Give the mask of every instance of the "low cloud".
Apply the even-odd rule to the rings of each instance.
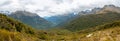
[[[103,7],[104,5],[113,4],[117,6],[120,6],[119,2],[120,4],[120,1],[118,0],[0,0],[0,9],[3,10],[8,10],[12,11],[21,10],[25,10],[36,13],[42,17],[51,16],[62,14],[64,14],[70,12],[79,11],[87,9],[90,9],[96,7]]]

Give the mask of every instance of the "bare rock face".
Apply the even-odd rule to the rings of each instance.
[[[105,5],[101,10],[96,13],[97,14],[102,14],[108,12],[115,12],[120,13],[120,7],[119,7],[112,5]]]

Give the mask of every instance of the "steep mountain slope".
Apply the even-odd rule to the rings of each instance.
[[[29,36],[29,35],[34,35],[35,34],[35,30],[32,28],[28,26],[26,26],[25,24],[23,24],[20,22],[13,19],[9,18],[7,16],[0,14],[0,41],[24,41],[25,40],[27,41],[31,39],[31,41],[33,41],[33,38],[35,38],[35,37]],[[29,34],[29,35],[26,34]],[[28,37],[29,37],[29,38]],[[28,39],[27,38],[28,38]]]
[[[85,29],[90,27],[94,27],[98,25],[104,24],[105,23],[113,22],[113,21],[120,20],[120,13],[115,11],[114,12],[112,10],[115,10],[111,8],[111,10],[108,11],[106,10],[106,11],[103,11],[103,10],[105,10],[104,8],[108,8],[105,6],[104,8],[102,8],[102,10],[99,10],[107,13],[100,13],[99,12],[95,14],[83,15],[83,16],[81,16],[80,17],[66,24],[66,26],[64,28],[72,31],[82,30],[82,29]],[[114,8],[116,8],[115,6]],[[98,14],[99,13],[99,14]]]
[[[44,19],[40,17],[36,14],[25,11],[17,11],[15,12],[14,12],[11,14],[9,16],[18,20],[30,26],[34,27],[38,29],[46,29],[51,27],[52,23],[48,21],[47,21]]]
[[[33,29],[33,28],[22,23],[18,21],[8,17],[8,16],[1,14],[0,15],[0,41],[38,41],[47,40],[48,38],[47,32],[41,30]],[[49,38],[50,38],[50,37],[49,36]]]
[[[25,25],[21,23],[20,22],[7,17],[7,16],[0,14],[0,29],[4,29],[10,31],[17,32],[15,31],[19,32],[32,33],[30,34],[34,33],[34,30],[28,26]]]
[[[80,16],[84,15],[93,14],[101,10],[101,8],[95,8],[91,10],[86,10],[78,12],[80,13],[75,12],[71,13],[58,15],[49,17],[44,18],[47,20],[50,21],[56,25],[57,27],[62,26],[66,23],[79,17]]]

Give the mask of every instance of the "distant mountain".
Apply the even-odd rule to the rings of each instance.
[[[5,15],[11,14],[11,12],[6,10],[0,10],[1,15],[2,14],[7,14]]]
[[[119,7],[112,5],[105,5],[101,10],[96,13],[96,14],[100,14],[104,13],[103,14],[107,12],[105,11],[115,12],[120,13],[120,7]]]
[[[52,22],[53,23],[58,26],[62,25],[63,24],[68,22],[68,21],[72,20],[77,16],[73,13],[71,13],[69,14],[57,15],[56,16],[46,17],[45,19]]]
[[[99,8],[95,7],[97,8],[94,8],[90,10],[87,10],[81,11],[76,15],[81,15],[79,16],[83,15],[92,14],[94,14],[99,11],[103,9]]]
[[[94,27],[98,25],[103,25],[101,24],[112,22],[118,20],[120,20],[120,13],[118,12],[119,8],[119,7],[109,5],[108,4],[106,8],[106,6],[102,8],[100,8],[102,9],[93,14],[90,14],[81,16],[78,18],[69,22],[70,23],[66,23],[66,26],[65,24],[64,28],[72,31],[76,31],[89,28],[92,27]],[[101,12],[105,12],[106,13],[101,13]],[[109,7],[110,9],[108,10]],[[111,7],[112,7],[113,8],[111,8]],[[106,9],[107,8],[107,11]]]
[[[87,10],[81,11],[78,13],[75,12],[66,14],[59,15],[48,17],[44,18],[49,21],[50,21],[56,25],[59,26],[65,25],[63,24],[66,23],[75,19],[83,15],[94,14],[102,9],[100,8],[95,8],[91,10]],[[76,14],[75,15],[75,13],[76,13]]]
[[[44,19],[37,15],[37,14],[25,11],[18,11],[14,12],[11,14],[9,16],[18,20],[30,26],[34,27],[38,29],[47,29],[51,27],[52,25],[52,23]]]
[[[117,12],[120,13],[120,7],[118,7],[114,5],[106,5],[102,8],[97,7],[90,10],[85,10],[78,13],[78,15],[82,15],[93,14],[98,14],[105,13],[107,11]]]

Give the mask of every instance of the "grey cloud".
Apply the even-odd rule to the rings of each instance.
[[[0,0],[2,3],[1,2],[0,5],[1,7],[0,8],[5,8],[7,9],[5,10],[9,9],[7,10],[15,9],[15,10],[23,8],[23,9],[26,8],[25,10],[33,12],[37,12],[38,14],[39,15],[43,17],[45,16],[49,16],[56,15],[60,13],[61,14],[67,13],[68,12],[79,11],[87,9],[90,9],[96,7],[101,7],[107,4],[113,4],[119,6],[120,6],[120,0],[8,0],[4,2],[5,1],[2,2],[2,0]],[[13,1],[15,2],[10,2]]]
[[[58,4],[63,3],[63,0],[53,0]]]
[[[7,1],[5,2],[0,4],[0,6],[3,6],[11,4],[11,1]]]

